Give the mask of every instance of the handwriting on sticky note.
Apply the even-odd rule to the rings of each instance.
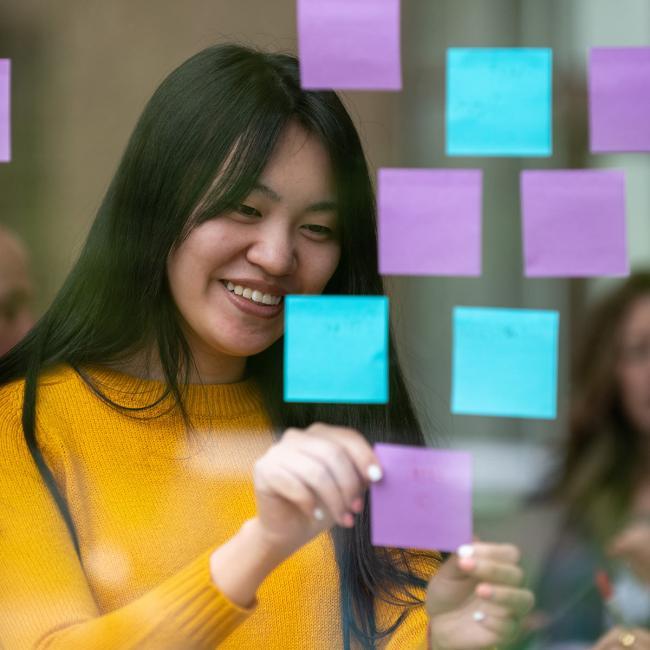
[[[379,483],[370,486],[372,544],[393,547],[431,549],[450,551],[472,540],[472,480],[471,457],[467,452],[413,447],[380,443],[374,448],[383,469],[384,477]]]

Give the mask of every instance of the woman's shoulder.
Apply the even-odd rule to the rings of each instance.
[[[38,388],[39,397],[54,390],[63,388],[72,391],[79,390],[79,378],[75,370],[67,364],[62,363],[45,368],[39,373]],[[4,418],[11,412],[21,412],[23,405],[26,380],[25,377],[19,377],[0,386],[0,412]]]
[[[39,373],[35,407],[33,412],[34,432],[40,448],[58,448],[60,440],[66,435],[74,436],[76,430],[72,406],[83,403],[83,382],[74,369],[67,364],[59,364],[45,368]],[[20,462],[28,457],[24,431],[24,414],[26,378],[18,378],[0,386],[0,453],[4,456],[3,463]]]

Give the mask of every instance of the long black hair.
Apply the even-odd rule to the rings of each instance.
[[[324,293],[373,295],[384,293],[377,267],[375,203],[364,152],[350,117],[336,93],[301,90],[296,57],[266,53],[231,44],[204,49],[172,72],[153,95],[138,122],[77,261],[49,309],[23,341],[0,360],[0,384],[25,377],[23,431],[30,450],[76,541],[73,522],[35,440],[35,418],[38,377],[44,369],[64,362],[76,369],[94,392],[102,393],[83,370],[86,365],[118,362],[154,345],[165,377],[166,396],[189,423],[183,403],[184,386],[188,384],[193,360],[169,289],[166,271],[167,256],[197,225],[237,204],[250,192],[269,159],[278,138],[291,120],[319,138],[329,153],[334,174],[341,229],[341,259]],[[334,528],[333,534],[340,579],[344,647],[349,648],[354,640],[369,648],[396,629],[410,608],[423,602],[418,594],[436,563],[435,555],[374,547],[370,544],[368,504],[354,529]],[[315,420],[358,428],[369,440],[424,445],[424,439],[405,388],[391,336],[390,347],[390,403],[386,405],[284,405],[280,391],[282,372],[281,340],[249,360],[248,369],[259,385],[277,435],[289,426],[306,426]],[[374,607],[379,598],[403,607],[401,615],[382,630],[375,620]],[[101,396],[119,410],[125,408]]]

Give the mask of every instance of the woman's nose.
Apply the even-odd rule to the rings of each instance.
[[[247,250],[247,258],[249,262],[261,268],[270,275],[279,276],[289,275],[295,270],[297,263],[295,244],[290,233],[278,230],[265,230]]]

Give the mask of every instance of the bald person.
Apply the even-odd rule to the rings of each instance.
[[[34,323],[31,310],[32,284],[30,278],[28,256],[24,246],[17,236],[4,227],[0,226],[0,356],[9,351],[30,329]]]

